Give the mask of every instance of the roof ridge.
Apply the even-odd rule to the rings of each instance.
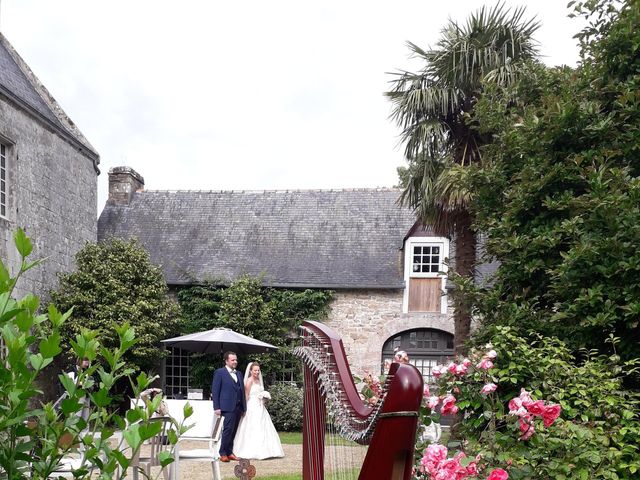
[[[44,85],[38,78],[33,71],[16,50],[6,37],[0,31],[0,43],[5,49],[23,74],[36,93],[43,101],[63,129],[80,143],[96,157],[93,161],[96,168],[99,161],[99,155],[96,150],[66,113]],[[24,99],[20,98],[21,102],[28,103]]]
[[[240,194],[273,193],[291,193],[314,192],[356,192],[387,191],[391,192],[400,191],[400,189],[396,187],[363,187],[361,188],[315,189],[285,189],[241,190],[231,189],[233,190],[216,190],[212,189],[208,190],[204,189],[145,189],[136,193],[217,193]]]

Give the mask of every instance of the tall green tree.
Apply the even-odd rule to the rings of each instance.
[[[74,315],[61,329],[61,345],[69,347],[72,340],[85,328],[96,331],[107,348],[115,348],[119,341],[115,325],[126,322],[135,328],[139,339],[124,357],[130,364],[144,370],[155,368],[164,353],[160,346],[160,340],[171,337],[177,330],[178,304],[167,296],[167,288],[161,269],[152,264],[145,249],[134,240],[128,241],[114,239],[97,243],[88,243],[76,254],[76,271],[61,275],[59,290],[52,292],[52,300],[63,309],[74,308]]]
[[[451,21],[443,28],[440,39],[432,50],[424,50],[412,43],[407,43],[414,56],[424,60],[425,66],[418,73],[402,72],[392,81],[393,87],[386,93],[393,105],[392,117],[402,130],[401,136],[409,166],[400,172],[402,188],[401,203],[414,208],[420,222],[433,225],[438,234],[452,236],[455,240],[454,271],[463,277],[472,278],[476,261],[476,236],[472,226],[473,220],[468,208],[470,194],[463,181],[466,167],[480,161],[480,147],[488,142],[490,137],[481,135],[472,125],[475,106],[483,91],[483,82],[489,80],[500,85],[513,84],[519,76],[521,64],[536,56],[537,48],[532,36],[539,26],[536,20],[526,20],[524,9],[506,10],[500,5],[491,9],[483,8],[472,14],[464,25]],[[459,354],[463,352],[470,333],[471,315],[467,305],[460,295],[454,295],[455,313],[455,349]]]
[[[640,8],[637,1],[598,0],[575,3],[576,14],[584,16],[587,25],[577,36],[581,43],[582,59],[576,70],[533,68],[517,86],[520,101],[513,102],[509,91],[487,91],[475,109],[482,125],[494,133],[494,141],[484,149],[483,168],[467,175],[474,193],[473,207],[478,228],[487,234],[487,250],[501,262],[492,288],[478,296],[476,303],[485,325],[512,325],[560,338],[575,350],[584,348],[619,354],[624,360],[638,359],[640,338],[640,164],[638,157],[640,134]],[[608,342],[609,335],[621,338],[618,343]]]

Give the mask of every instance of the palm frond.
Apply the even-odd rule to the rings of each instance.
[[[464,177],[467,166],[480,160],[481,137],[467,125],[466,120],[482,90],[483,81],[491,81],[503,86],[513,85],[521,74],[523,64],[536,56],[538,47],[532,36],[541,24],[534,18],[526,20],[524,8],[506,9],[503,3],[491,8],[484,7],[473,13],[463,25],[450,20],[441,31],[441,36],[434,48],[424,49],[413,43],[406,42],[412,57],[424,60],[425,66],[418,72],[396,72],[389,91],[385,94],[392,103],[391,119],[401,128],[400,140],[405,146],[405,154],[409,163],[404,179],[401,203],[414,209],[421,220],[433,224],[440,233],[450,233],[458,218],[465,214],[470,195],[465,186]]]

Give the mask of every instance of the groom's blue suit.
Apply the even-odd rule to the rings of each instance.
[[[221,414],[224,418],[223,429],[219,454],[227,456],[233,454],[233,443],[239,421],[246,410],[246,402],[243,382],[243,378],[238,371],[236,371],[237,383],[233,378],[231,374],[226,367],[222,367],[214,372],[212,384],[212,397],[214,410],[221,410]]]

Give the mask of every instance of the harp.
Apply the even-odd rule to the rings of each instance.
[[[340,436],[362,445],[368,445],[367,452],[359,472],[358,480],[410,480],[413,468],[415,440],[419,413],[423,392],[423,378],[413,365],[392,363],[383,388],[381,397],[374,406],[367,406],[360,397],[353,380],[341,338],[332,330],[319,322],[307,321],[302,324],[302,343],[293,352],[304,361],[303,480],[325,480],[325,439],[326,425],[330,424]]]

